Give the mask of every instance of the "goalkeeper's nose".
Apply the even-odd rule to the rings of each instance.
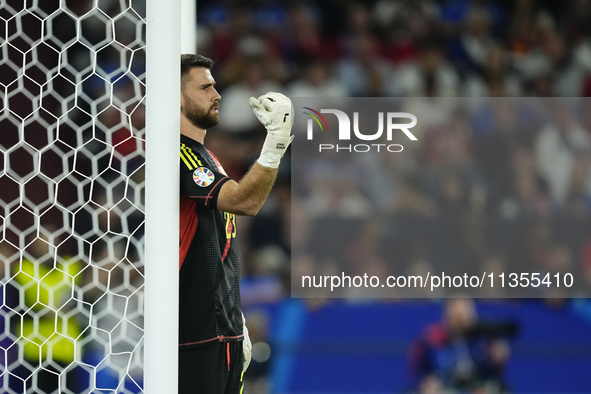
[[[215,93],[213,99],[215,101],[219,101],[221,98],[221,96],[217,90],[218,89],[213,88],[213,89]]]

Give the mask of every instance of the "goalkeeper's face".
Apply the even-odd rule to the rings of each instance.
[[[221,97],[215,88],[215,82],[209,69],[198,67],[190,70],[189,75],[181,92],[181,113],[194,125],[202,129],[207,129],[216,125],[219,123],[219,100]]]

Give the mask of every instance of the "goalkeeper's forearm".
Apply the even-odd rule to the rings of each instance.
[[[217,208],[223,211],[240,215],[254,216],[260,209],[268,196],[277,176],[278,169],[266,167],[256,162],[238,183],[232,180],[225,183],[222,187],[218,196]]]
[[[276,178],[280,161],[293,139],[291,132],[293,121],[293,106],[287,97],[279,93],[270,92],[257,98],[251,97],[249,103],[255,115],[267,130],[267,135],[260,156],[257,161],[239,183],[228,181],[222,187],[218,196],[217,209],[236,214],[253,216],[260,210],[269,193]]]

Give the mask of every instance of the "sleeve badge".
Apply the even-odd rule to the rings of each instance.
[[[199,167],[194,171],[193,176],[194,181],[198,186],[203,187],[207,187],[212,184],[215,178],[214,173],[213,175],[212,171],[207,168],[203,167]]]

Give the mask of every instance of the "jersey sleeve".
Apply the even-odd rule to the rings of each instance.
[[[217,168],[207,164],[207,162],[197,155],[194,151],[186,149],[181,149],[180,156],[180,192],[181,196],[186,196],[202,203],[209,208],[216,208],[218,195],[222,185],[231,179],[227,175],[220,173]]]

